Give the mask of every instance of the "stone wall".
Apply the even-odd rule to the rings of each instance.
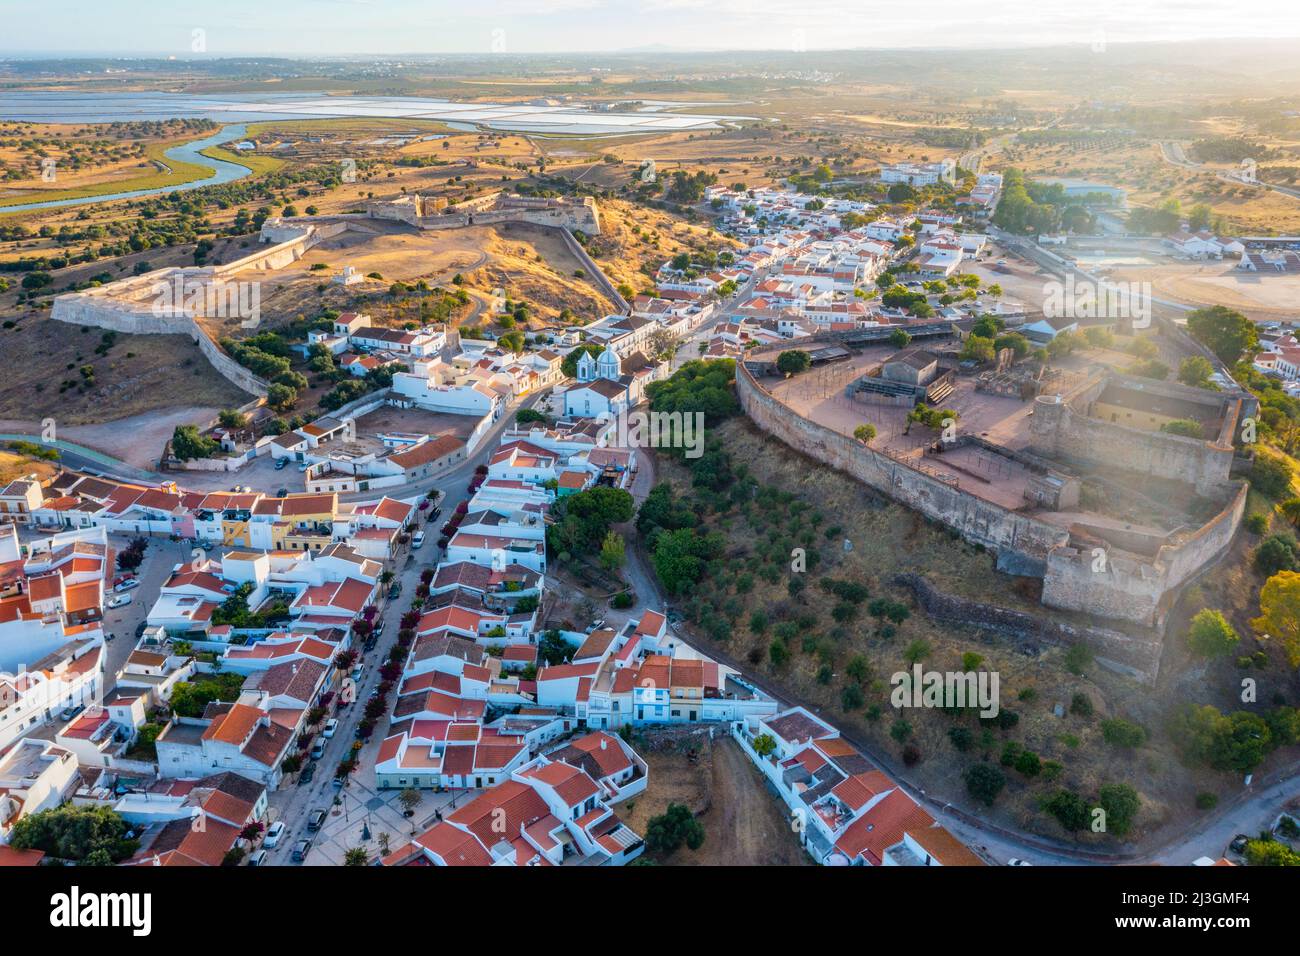
[[[979,543],[1023,565],[1041,565],[1051,549],[1068,543],[1068,533],[1061,527],[1011,511],[874,450],[855,440],[800,416],[766,392],[742,363],[737,366],[737,393],[743,409],[758,426],[799,451],[847,473],[885,495],[959,531],[968,540]]]
[[[606,276],[584,247],[577,240],[568,228],[560,228],[559,233],[574,256],[582,262],[591,279],[624,314],[631,314],[631,305],[624,299],[610,279]]]
[[[1032,451],[1064,460],[1074,460],[1182,482],[1194,487],[1199,495],[1210,495],[1220,492],[1229,478],[1234,451],[1231,441],[1223,441],[1224,431],[1230,436],[1241,406],[1239,400],[1231,402],[1221,434],[1210,441],[1138,429],[1089,417],[1085,409],[1095,397],[1089,390],[1072,402],[1056,396],[1038,396],[1029,422]]]
[[[1054,550],[1048,555],[1042,600],[1047,606],[1131,621],[1163,629],[1168,611],[1172,607],[1181,588],[1195,579],[1226,553],[1247,508],[1247,485],[1239,484],[1227,505],[1206,524],[1176,542],[1159,547],[1152,559],[1143,559],[1108,548],[1100,555],[1076,542]]]
[[[1153,684],[1158,672],[1162,642],[1156,634],[1138,635],[1086,625],[1076,625],[961,598],[941,592],[918,574],[902,574],[895,577],[894,583],[910,588],[922,609],[935,620],[949,625],[973,627],[992,631],[1032,651],[1039,642],[1065,648],[1082,642],[1092,650],[1099,663]]]
[[[1064,528],[992,503],[912,467],[906,460],[891,457],[803,417],[768,394],[744,363],[737,364],[737,392],[742,408],[757,425],[796,450],[855,477],[868,486],[956,530],[967,540],[987,546],[997,554],[999,569],[1044,578],[1043,601],[1044,605],[1160,628],[1180,589],[1226,552],[1246,509],[1246,485],[1222,482],[1213,490],[1220,496],[1231,490],[1231,500],[1216,516],[1196,531],[1160,547],[1151,558],[1127,554],[1101,543],[1103,561]],[[999,450],[1028,467],[1049,469],[1049,463],[1029,453]]]

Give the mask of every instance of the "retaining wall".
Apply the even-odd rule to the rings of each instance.
[[[947,624],[976,627],[990,630],[1030,648],[1039,642],[1066,647],[1079,643],[1086,643],[1097,657],[1099,662],[1153,684],[1158,671],[1162,642],[1154,632],[1149,636],[1133,635],[1114,630],[1087,625],[1076,625],[1047,619],[1022,612],[964,599],[940,592],[918,574],[900,574],[893,582],[910,588],[924,611],[934,619]]]

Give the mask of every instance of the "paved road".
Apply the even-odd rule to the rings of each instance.
[[[341,864],[347,849],[364,845],[373,857],[379,852],[378,833],[390,833],[394,847],[409,836],[410,824],[403,816],[394,791],[380,793],[374,786],[373,762],[388,723],[382,718],[370,740],[362,746],[358,768],[341,791],[333,786],[335,770],[354,744],[356,726],[364,716],[365,702],[381,681],[379,670],[395,643],[401,617],[417,587],[421,570],[429,565],[435,548],[428,542],[418,551],[402,550],[396,561],[396,578],[403,590],[397,600],[380,602],[385,624],[372,651],[362,653],[363,672],[356,686],[356,703],[337,708],[339,724],[334,737],[327,741],[324,755],[317,762],[312,783],[292,785],[276,791],[270,795],[271,819],[285,821],[289,828],[277,847],[268,852],[268,865],[290,865],[293,844],[302,838],[313,837],[307,830],[308,817],[314,809],[327,809],[331,816],[314,840],[307,862],[313,865]],[[362,840],[363,827],[368,827],[374,840],[368,843]]]

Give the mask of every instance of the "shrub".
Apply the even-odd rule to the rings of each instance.
[[[1103,719],[1101,726],[1104,740],[1113,746],[1130,749],[1141,746],[1146,741],[1146,730],[1139,725],[1120,718]]]
[[[1203,657],[1217,657],[1228,653],[1238,645],[1240,637],[1220,611],[1206,608],[1201,610],[1192,618],[1187,637],[1188,646],[1196,654]]]
[[[1293,571],[1300,567],[1300,562],[1297,561],[1296,544],[1294,540],[1285,535],[1275,534],[1264,539],[1255,550],[1253,557],[1253,564],[1258,571],[1267,576],[1271,576],[1281,571]]]
[[[1094,710],[1092,702],[1088,695],[1082,692],[1078,692],[1073,695],[1070,710],[1072,714],[1086,718],[1093,716]]]
[[[1005,777],[1002,772],[992,765],[985,763],[972,765],[964,774],[964,778],[967,789],[971,796],[987,806],[991,806],[1005,785]]]

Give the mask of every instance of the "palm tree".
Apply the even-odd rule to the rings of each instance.
[[[360,847],[356,847],[348,850],[345,855],[344,860],[344,866],[366,866],[369,862],[369,856],[366,850]]]

